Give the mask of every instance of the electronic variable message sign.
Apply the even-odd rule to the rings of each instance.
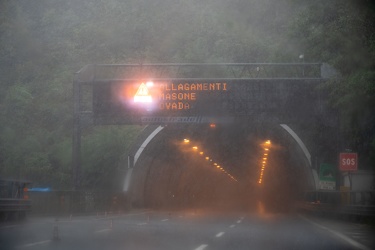
[[[301,80],[297,81],[287,80],[228,80],[199,80],[183,79],[173,80],[169,79],[152,81],[128,80],[97,81],[93,83],[93,103],[94,123],[99,124],[123,124],[146,123],[188,123],[200,122],[204,119],[217,118],[226,118],[241,115],[251,115],[257,113],[265,112],[269,114],[273,112],[284,112],[287,106],[295,106],[299,103],[298,99],[303,98],[300,94],[301,88],[311,87],[309,83],[301,84]]]
[[[229,108],[230,103],[228,83],[223,81],[211,82],[164,81],[112,81],[110,82],[94,84],[94,117],[97,123],[106,123],[106,119],[123,121],[127,123],[141,122],[146,120],[152,122],[173,120],[175,122],[194,119],[198,116],[219,116],[228,115],[233,108]]]

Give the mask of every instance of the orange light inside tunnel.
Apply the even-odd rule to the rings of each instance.
[[[210,128],[216,128],[216,124],[212,123],[211,125],[210,123]]]
[[[217,169],[222,171],[223,173],[227,174],[228,177],[237,182],[238,182],[233,176],[228,173],[228,172],[212,159],[208,156],[204,156],[204,152],[202,151],[198,151],[200,155],[202,155],[208,161],[212,162],[212,166],[216,167]],[[193,146],[191,147],[196,153],[199,148],[198,146],[197,146]],[[184,140],[183,138],[183,143],[188,144],[186,143],[190,143],[190,140],[186,138]]]
[[[265,153],[263,155],[262,160],[262,164],[260,172],[260,176],[259,177],[258,182],[260,185],[263,181],[263,177],[266,166],[267,160],[269,158],[267,158],[269,150],[269,145],[271,145],[271,140],[267,140],[261,145],[265,146],[266,145],[268,146],[264,147]]]

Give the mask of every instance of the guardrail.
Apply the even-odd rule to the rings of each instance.
[[[27,212],[31,211],[31,202],[30,200],[18,199],[0,199],[0,212],[19,211],[23,211]]]
[[[303,211],[321,215],[328,215],[349,217],[362,218],[375,218],[375,191],[313,191],[309,192],[304,192],[302,199],[298,202],[297,207]]]

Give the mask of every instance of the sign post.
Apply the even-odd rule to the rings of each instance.
[[[348,172],[349,184],[350,186],[349,188],[351,191],[352,187],[352,179],[351,172],[353,171],[357,171],[358,169],[358,154],[356,153],[340,153],[339,160],[339,167],[340,171],[347,172]]]

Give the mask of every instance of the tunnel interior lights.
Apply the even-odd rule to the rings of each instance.
[[[232,180],[238,182],[236,178],[235,178],[230,174],[222,167],[211,158],[209,156],[205,156],[205,159],[210,162],[212,162],[213,166],[220,170],[224,173]],[[190,143],[190,140],[186,138],[184,139],[183,140],[184,144],[186,144]],[[199,150],[198,149],[198,146],[194,146],[191,148],[195,151]],[[199,154],[203,156],[204,156],[204,152],[202,151],[200,151]]]
[[[269,148],[271,145],[271,140],[267,140],[261,145],[264,147],[264,151],[261,162],[262,164],[261,163],[260,175],[258,181],[259,184],[262,184],[263,180],[263,178],[267,163],[269,151],[270,151]]]

